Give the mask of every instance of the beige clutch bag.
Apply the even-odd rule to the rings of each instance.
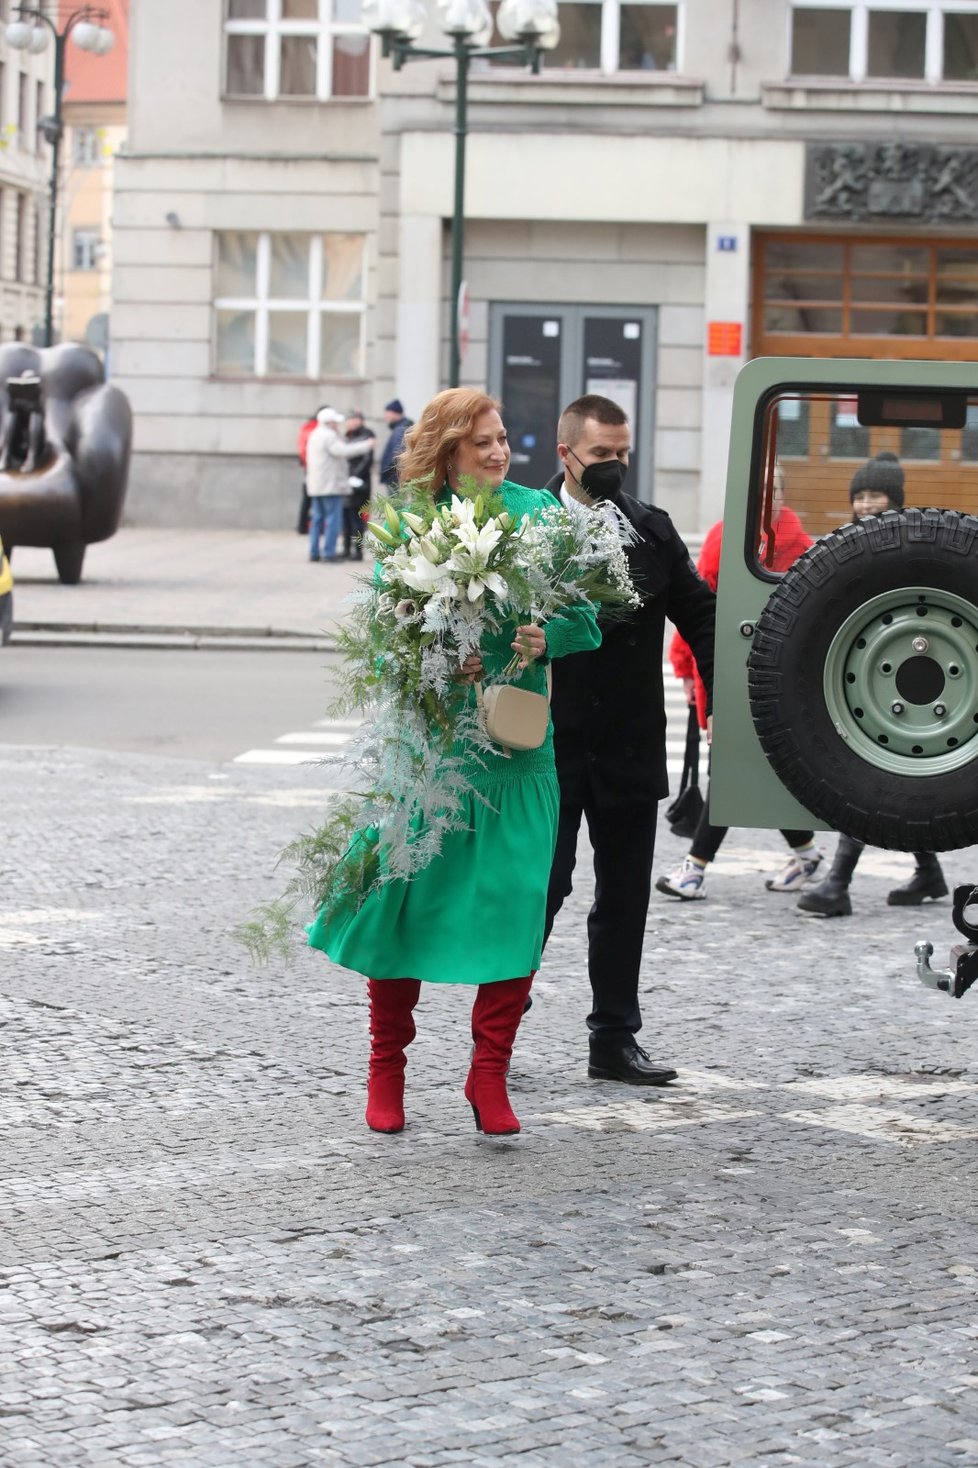
[[[507,684],[497,684],[484,689],[480,681],[476,683],[476,692],[485,730],[490,739],[502,746],[508,757],[513,749],[523,751],[538,748],[545,742],[549,720],[549,708],[552,685],[551,666],[546,666],[547,692],[545,696]]]

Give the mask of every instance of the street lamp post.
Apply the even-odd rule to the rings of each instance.
[[[456,73],[454,199],[452,230],[450,387],[458,387],[461,367],[461,297],[463,280],[465,157],[467,129],[467,88],[469,65],[473,58],[506,59],[527,63],[535,74],[539,71],[542,52],[557,46],[559,35],[555,0],[501,0],[496,20],[501,35],[513,45],[493,47],[488,44],[493,32],[493,19],[485,0],[439,0],[440,27],[452,42],[451,49],[417,46],[416,41],[424,29],[426,18],[424,0],[367,0],[363,10],[371,29],[381,37],[383,55],[392,59],[396,71],[409,59],[454,59]]]
[[[48,253],[45,290],[44,346],[52,346],[54,337],[54,286],[57,245],[57,213],[61,140],[63,136],[62,108],[65,74],[65,50],[70,35],[81,49],[103,56],[112,48],[114,37],[107,24],[109,17],[107,10],[91,5],[85,5],[69,15],[60,32],[53,20],[41,9],[20,5],[16,18],[6,26],[6,41],[12,48],[38,54],[47,48],[49,32],[54,38],[54,95],[52,116],[37,120],[38,127],[50,144],[52,149],[48,210]]]

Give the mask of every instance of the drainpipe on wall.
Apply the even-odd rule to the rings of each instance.
[[[739,43],[739,6],[740,0],[732,0],[731,31],[731,39],[728,47],[727,58],[730,64],[730,94],[735,96],[737,89],[737,67],[742,55]]]

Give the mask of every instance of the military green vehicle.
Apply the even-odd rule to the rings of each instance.
[[[909,851],[942,851],[978,843],[978,366],[965,363],[767,358],[747,363],[735,386],[718,597],[710,811],[718,825],[837,829],[876,846]],[[929,944],[918,945],[918,971],[924,981],[959,995],[978,978],[978,929],[968,919],[978,900],[978,886],[955,892],[955,923],[970,943],[952,952],[953,972],[931,972]],[[898,461],[904,473],[903,506],[853,520],[853,477],[875,459]],[[781,497],[815,543],[777,572]]]

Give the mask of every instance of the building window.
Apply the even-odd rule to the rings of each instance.
[[[72,269],[76,271],[90,271],[97,268],[100,242],[98,230],[94,229],[77,229],[73,232],[72,243]]]
[[[75,164],[84,167],[96,166],[102,162],[102,137],[99,129],[91,127],[77,127],[73,129],[72,142],[72,156]]]
[[[940,239],[875,240],[853,236],[759,236],[756,243],[754,348],[762,355],[826,355],[975,360],[978,355],[978,243]]]
[[[323,101],[340,97],[367,97],[370,92],[370,34],[362,18],[361,0],[227,0],[225,90],[228,97],[252,97],[270,100],[306,98]]]
[[[546,55],[547,68],[599,69],[607,73],[636,70],[658,72],[675,71],[677,67],[678,5],[635,4],[628,0],[562,0],[558,7],[562,38],[557,47]]]
[[[16,193],[16,202],[14,256],[14,279],[18,282],[24,282],[25,240],[27,213],[27,196],[22,193]]]
[[[609,74],[621,72],[675,72],[679,67],[682,9],[680,4],[653,4],[638,0],[560,0],[558,8],[561,35],[558,47],[545,53],[544,65],[547,70],[568,69],[599,71]],[[492,45],[512,44],[494,30]],[[490,8],[495,16],[498,0],[491,0]],[[513,66],[512,61],[503,61],[492,65]]]
[[[917,80],[931,83],[978,80],[978,5],[972,0],[945,0],[937,4],[922,0],[869,0],[865,3],[850,4],[834,0],[812,0],[791,7],[790,69],[793,76],[840,77],[855,81]]]
[[[21,150],[26,151],[30,149],[31,137],[28,128],[28,91],[29,79],[25,73],[20,72],[18,79],[17,117],[16,121],[18,145]]]
[[[360,234],[293,235],[228,231],[217,236],[214,369],[218,374],[235,376],[338,377],[362,378],[365,313],[365,237]]]
[[[42,282],[43,266],[43,245],[44,237],[43,214],[41,207],[37,205],[34,212],[34,230],[33,275],[34,284],[39,286]]]

